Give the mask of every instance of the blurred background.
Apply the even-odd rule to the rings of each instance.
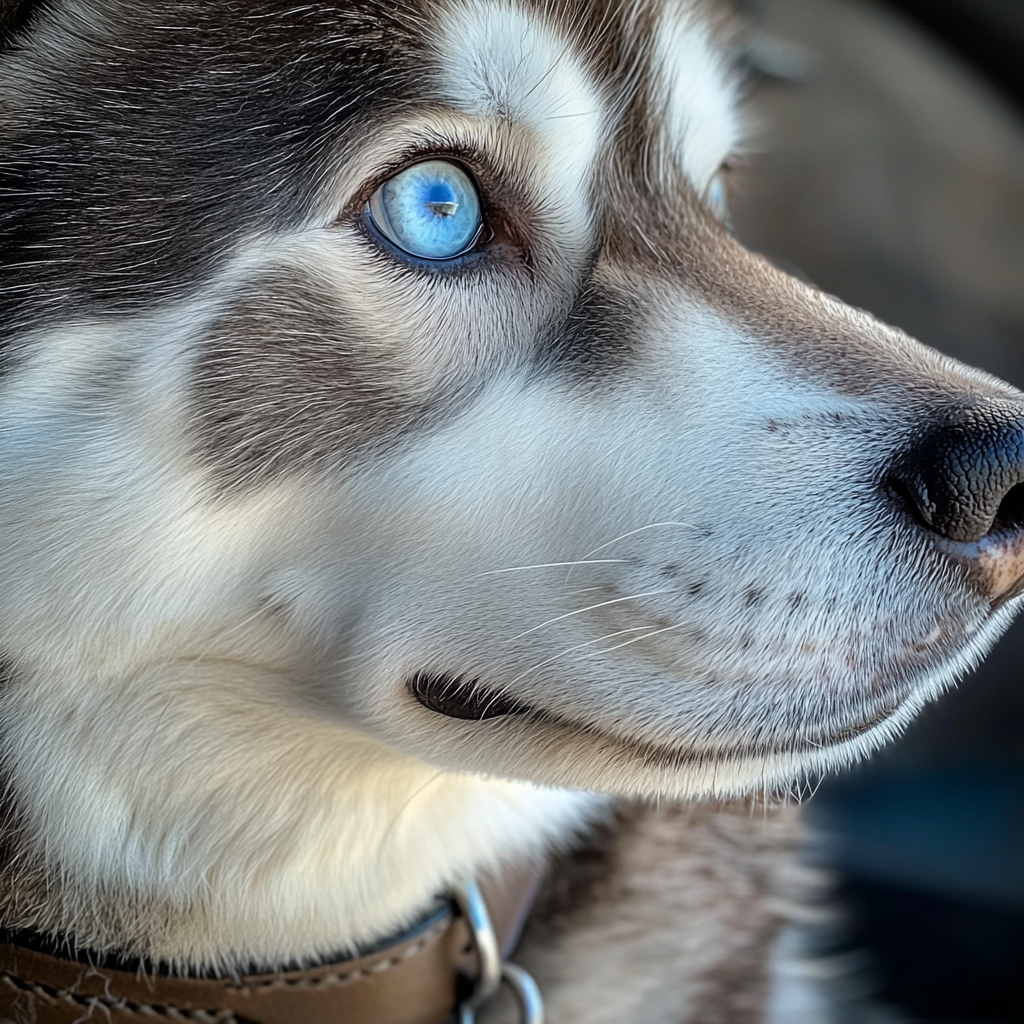
[[[904,328],[924,342],[1024,387],[1024,0],[749,0],[743,5],[751,21],[752,108],[760,125],[749,160],[734,176],[732,201],[734,230],[745,243],[819,286]],[[833,963],[877,1005],[873,1013],[852,999],[849,1021],[1024,1022],[1024,619],[1011,629],[982,667],[924,713],[904,739],[859,768],[825,781],[807,808],[822,838],[814,855],[836,870],[842,926],[831,935]]]

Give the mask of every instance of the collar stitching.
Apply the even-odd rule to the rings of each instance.
[[[121,999],[106,999],[96,996],[83,996],[66,989],[39,982],[28,982],[8,972],[0,972],[0,980],[9,987],[20,991],[29,992],[55,1003],[68,1003],[90,1010],[101,1008],[109,1010],[122,1009],[148,1016],[155,1016],[195,1021],[201,1024],[243,1024],[232,1010],[181,1010],[159,1005],[136,1003]]]
[[[398,954],[373,963],[368,967],[356,969],[348,972],[336,972],[317,978],[299,977],[295,978],[277,977],[262,981],[244,982],[227,982],[225,987],[234,991],[256,992],[286,988],[300,989],[328,987],[345,984],[390,970],[420,952],[438,936],[448,930],[451,925],[451,918],[446,918],[429,929],[412,944]]]

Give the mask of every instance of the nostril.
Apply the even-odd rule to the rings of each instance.
[[[1024,530],[1024,482],[1011,487],[1000,503],[989,534]]]
[[[912,494],[907,484],[896,475],[891,475],[885,481],[886,485],[906,511],[916,522],[928,528],[929,524],[925,519],[918,502]]]

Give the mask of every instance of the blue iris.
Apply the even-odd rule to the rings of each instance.
[[[399,247],[414,256],[429,259],[446,259],[459,255],[472,245],[479,231],[481,220],[479,197],[469,176],[454,164],[445,161],[433,160],[413,165],[388,180],[374,194],[369,203],[369,215],[382,234]]]

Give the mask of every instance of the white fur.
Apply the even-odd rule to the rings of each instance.
[[[704,193],[723,162],[740,148],[746,133],[742,113],[737,101],[738,85],[735,72],[728,66],[720,47],[713,39],[709,27],[692,8],[671,4],[666,6],[656,41],[656,59],[654,67],[659,71],[659,102],[664,105],[664,146],[671,159],[677,163],[698,193]]]
[[[18,341],[25,358],[0,385],[0,639],[16,671],[2,702],[3,754],[29,838],[70,894],[60,926],[101,943],[119,938],[87,926],[113,898],[156,905],[141,941],[150,955],[194,963],[289,960],[372,939],[405,922],[457,877],[563,840],[596,806],[590,790],[692,797],[764,790],[861,755],[889,736],[979,653],[1004,623],[915,535],[880,508],[871,473],[914,422],[899,400],[901,383],[942,379],[962,389],[980,380],[869,319],[796,284],[777,284],[779,302],[872,344],[889,393],[843,394],[832,382],[794,373],[779,342],[674,275],[593,251],[595,167],[613,134],[600,83],[555,28],[510,2],[475,0],[441,7],[432,31],[434,111],[413,127],[404,116],[346,156],[327,199],[300,232],[251,240],[188,300],[127,317],[76,323]],[[208,326],[271,267],[300,267],[323,301],[385,349],[395,373],[380,386],[429,396],[456,385],[472,398],[395,446],[224,494],[194,444],[192,373]],[[536,214],[533,270],[504,266],[464,278],[410,274],[339,210],[407,143],[480,146]],[[665,18],[656,51],[663,71],[667,134],[694,186],[702,188],[737,139],[732,91],[705,27],[684,11]],[[621,371],[590,387],[536,367],[537,337],[564,313],[583,276],[640,306]],[[418,671],[448,673],[526,702],[548,715],[479,722],[444,718],[414,702],[405,684]],[[879,712],[879,690],[909,679],[899,706]],[[955,653],[934,648],[949,633]]]
[[[296,530],[293,509],[317,500],[293,485],[213,508],[183,461],[171,426],[186,407],[175,384],[189,361],[185,341],[217,306],[214,287],[201,306],[113,326],[88,325],[38,341],[51,358],[34,361],[5,386],[0,428],[8,456],[0,476],[5,543],[0,558],[0,634],[13,640],[7,649],[39,682],[4,699],[5,756],[16,777],[18,797],[51,862],[76,886],[103,891],[130,888],[176,908],[196,911],[185,931],[171,931],[159,940],[177,959],[198,962],[274,961],[332,952],[407,925],[431,897],[473,871],[530,855],[584,819],[594,799],[562,791],[446,773],[318,716],[289,697],[285,664],[301,660],[304,631],[284,636],[265,606],[267,594],[302,587],[296,616],[314,636],[329,613],[316,603],[337,597],[323,575],[303,564],[315,556],[316,532]],[[114,354],[135,359],[133,377],[117,395],[97,404],[81,394],[89,369]],[[52,558],[50,572],[29,576],[25,567]],[[236,267],[220,286],[229,291]]]

